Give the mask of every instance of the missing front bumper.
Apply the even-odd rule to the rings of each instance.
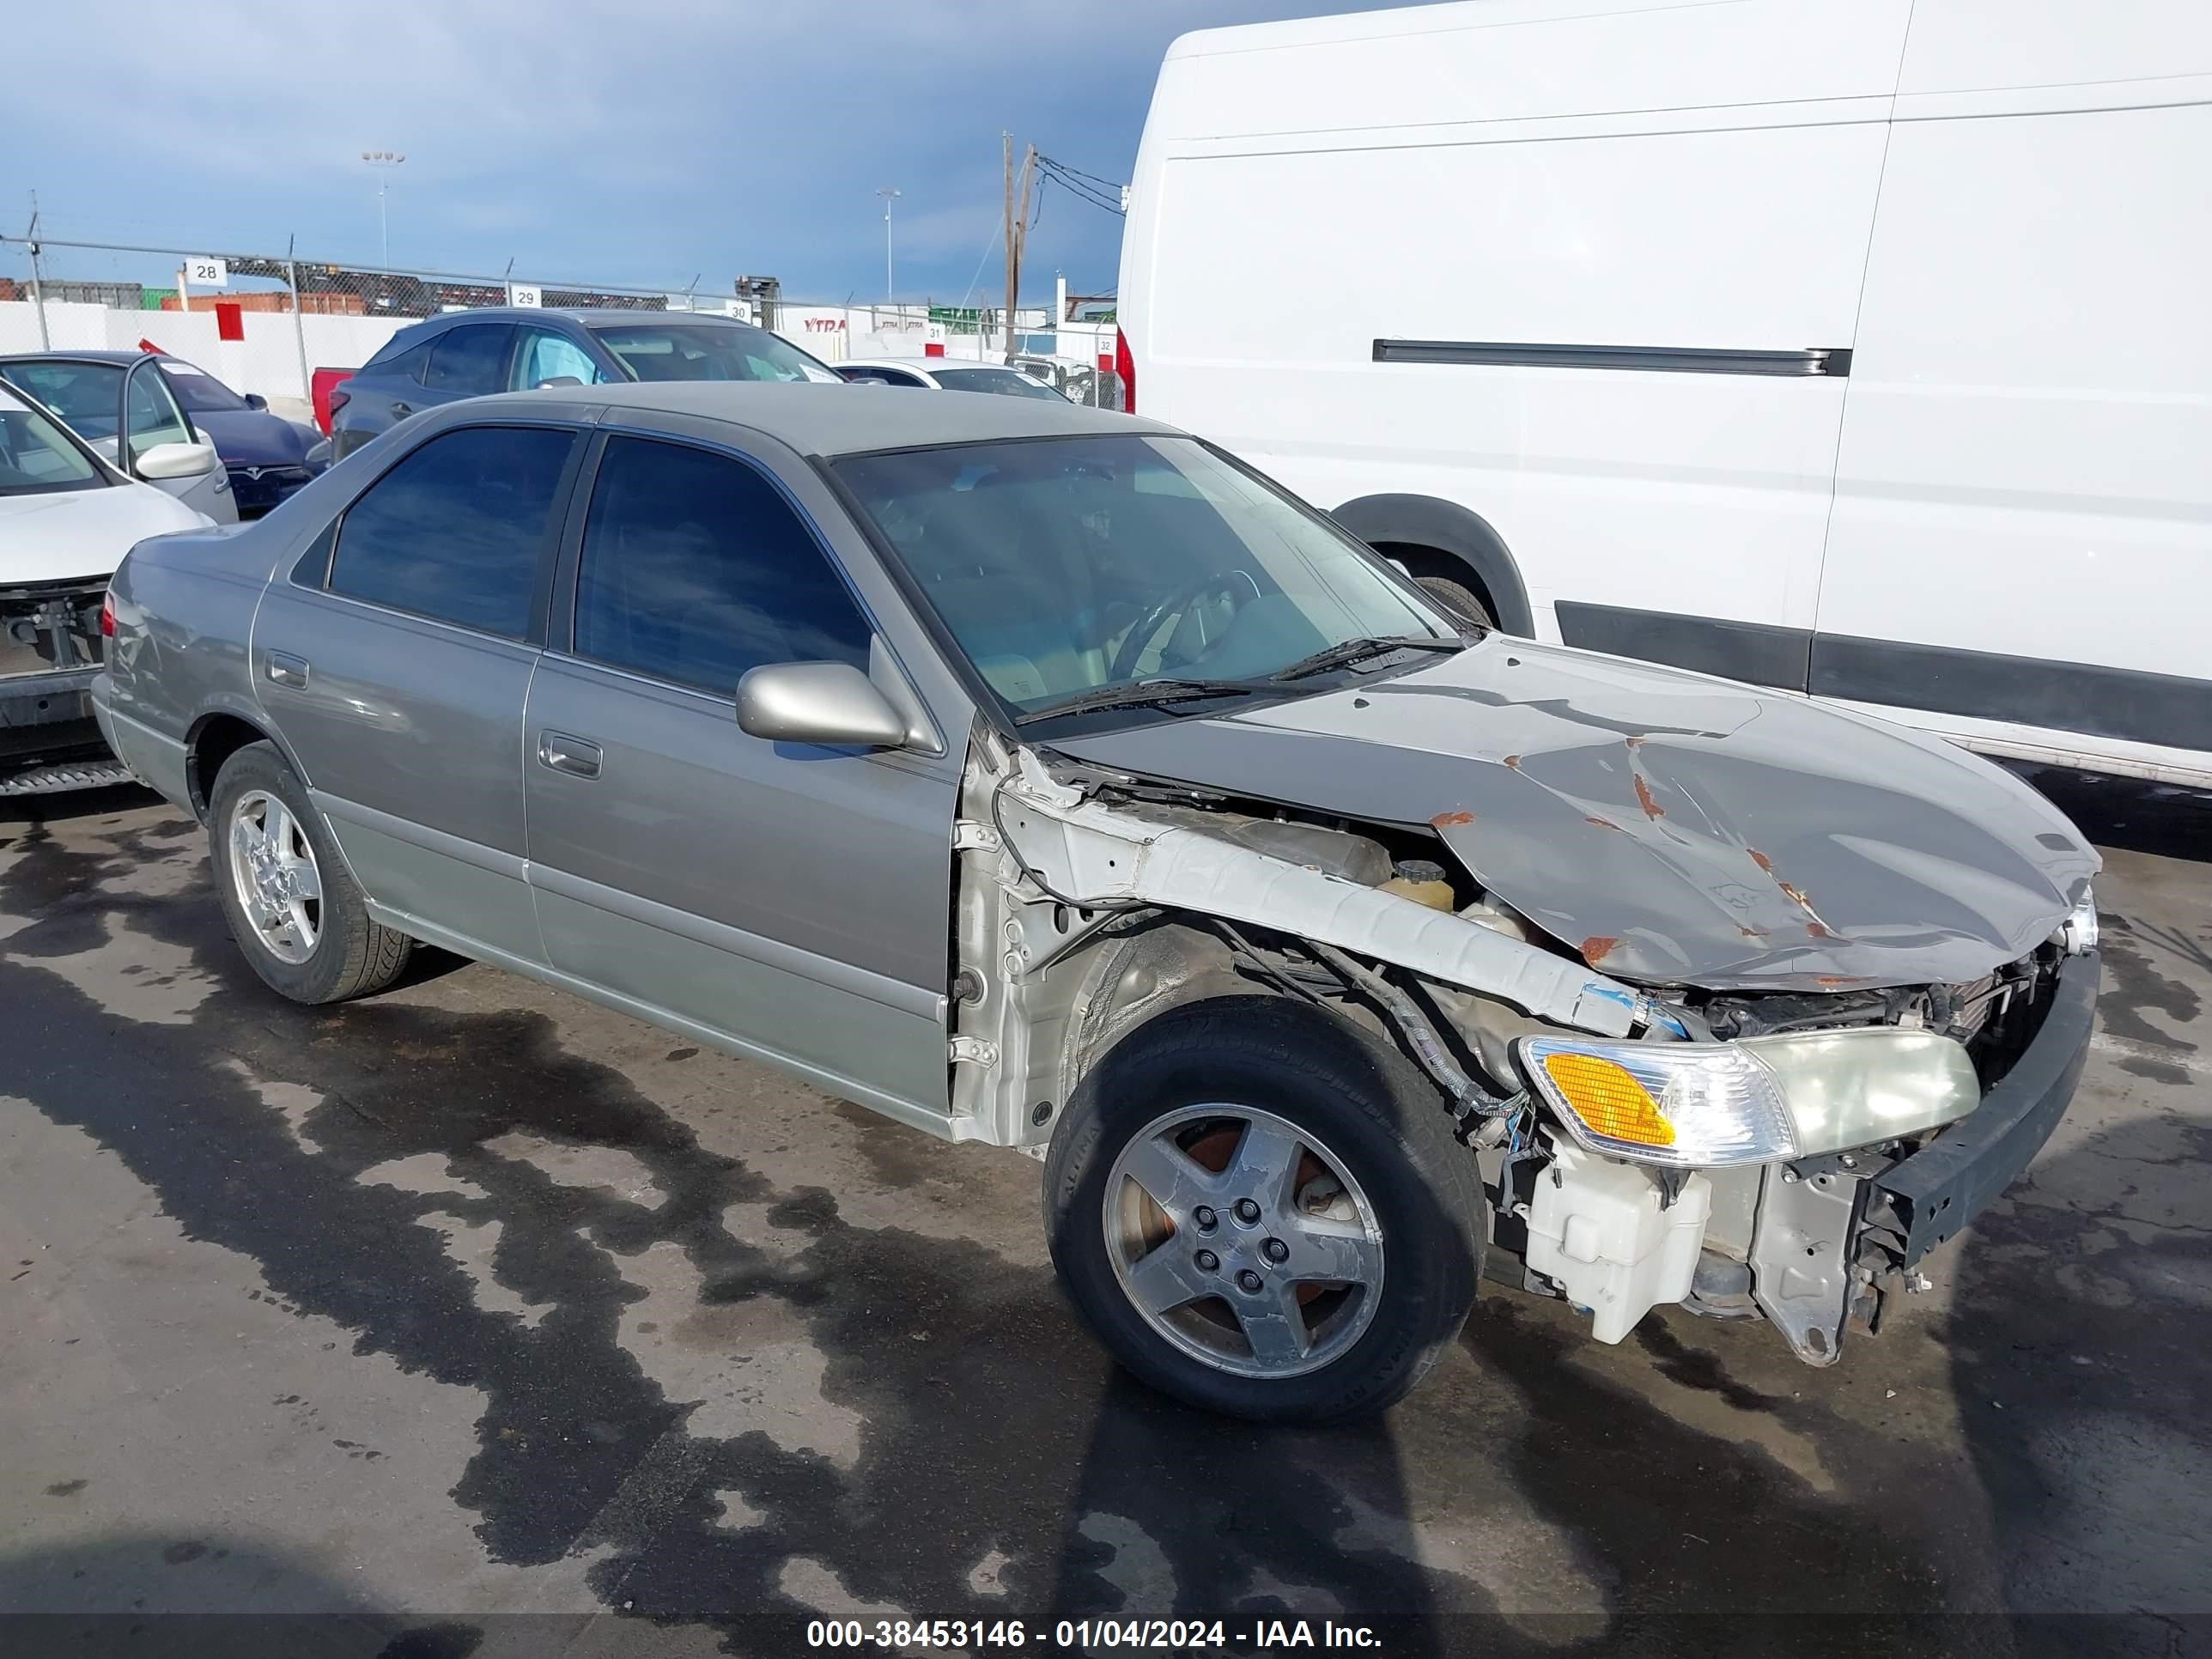
[[[1990,1088],[1976,1110],[1944,1128],[1918,1151],[1860,1178],[1838,1159],[1821,1159],[1797,1168],[1770,1167],[1765,1173],[1750,1260],[1754,1299],[1801,1359],[1817,1366],[1834,1363],[1853,1316],[1870,1332],[1878,1328],[1883,1304],[1900,1281],[1910,1283],[1922,1261],[1967,1225],[2021,1175],[2051,1135],[2071,1100],[2086,1062],[2101,972],[2094,952],[2064,960],[2035,1034],[2005,1076]]]

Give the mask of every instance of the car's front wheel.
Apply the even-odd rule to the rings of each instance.
[[[1073,1302],[1121,1363],[1147,1382],[1197,1406],[1255,1420],[1319,1423],[1369,1415],[1403,1397],[1455,1337],[1475,1297],[1485,1230],[1484,1196],[1473,1155],[1455,1140],[1437,1091],[1399,1057],[1332,1015],[1291,1000],[1238,997],[1173,1009],[1125,1037],[1085,1080],[1056,1134],[1048,1160],[1045,1207],[1054,1261]]]
[[[294,1000],[312,1004],[333,1002],[383,989],[403,970],[412,943],[407,935],[375,923],[299,779],[275,745],[264,741],[244,745],[225,761],[215,781],[209,817],[210,851],[218,894],[233,935],[254,970],[274,988]]]

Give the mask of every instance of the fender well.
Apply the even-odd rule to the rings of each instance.
[[[237,714],[219,710],[206,714],[194,723],[185,739],[187,786],[193,811],[204,821],[210,811],[212,787],[224,763],[240,749],[258,741],[275,741],[270,732]]]
[[[1482,516],[1459,504],[1433,497],[1408,494],[1381,494],[1356,498],[1329,515],[1347,532],[1371,545],[1396,544],[1431,548],[1468,568],[1491,602],[1493,614],[1503,631],[1534,637],[1533,615],[1521,573],[1502,538]]]

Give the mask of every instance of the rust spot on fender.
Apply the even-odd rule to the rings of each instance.
[[[1593,936],[1583,940],[1579,949],[1586,963],[1595,967],[1607,955],[1616,949],[1620,942],[1618,938],[1608,936]]]
[[[1644,734],[1629,735],[1625,740],[1627,746],[1632,749],[1641,747],[1648,739]]]
[[[1601,817],[1589,816],[1584,819],[1586,823],[1599,828],[1610,830],[1618,830],[1620,827],[1609,820]]]
[[[1823,975],[1816,977],[1816,982],[1823,987],[1839,988],[1857,985],[1867,982],[1867,976],[1854,975]]]
[[[1754,848],[1746,848],[1747,854],[1762,872],[1771,873],[1773,869],[1772,861],[1759,850]]]
[[[1504,757],[1503,763],[1506,768],[1517,770],[1520,767],[1522,757],[1518,753],[1509,755]]]
[[[1633,785],[1639,805],[1648,818],[1656,820],[1665,816],[1663,809],[1658,805],[1645,780],[1639,775],[1633,777]]]
[[[1777,883],[1784,895],[1800,906],[1810,911],[1811,908],[1810,902],[1803,892],[1784,879]]]
[[[1808,935],[1813,938],[1824,939],[1835,937],[1832,930],[1817,920],[1808,922],[1807,928]]]
[[[1765,930],[1747,926],[1739,925],[1739,933],[1744,939],[1755,939],[1768,937]]]
[[[1462,810],[1443,813],[1436,816],[1431,821],[1432,826],[1440,829],[1465,825],[1474,822],[1474,815],[1469,811]]]

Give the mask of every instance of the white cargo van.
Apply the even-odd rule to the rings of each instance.
[[[1220,441],[1507,629],[1860,704],[1995,753],[2212,783],[2212,6],[2197,0],[1475,0],[1471,3],[1205,32],[1178,40],[1164,64],[1139,152],[1121,267],[1120,312],[1137,408]]]

